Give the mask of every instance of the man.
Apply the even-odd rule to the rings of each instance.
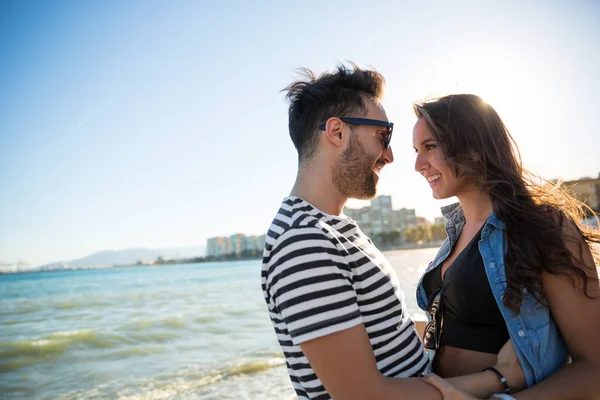
[[[378,72],[340,66],[333,72],[316,77],[309,71],[305,71],[309,80],[296,82],[286,88],[289,101],[289,132],[299,157],[298,174],[290,196],[285,198],[267,234],[262,267],[262,288],[276,334],[284,354],[291,381],[300,399],[442,399],[438,390],[418,379],[392,379],[413,377],[430,372],[430,363],[412,322],[405,312],[404,296],[390,264],[354,222],[342,214],[343,208],[349,198],[370,199],[375,196],[380,170],[394,160],[390,143],[393,127],[380,103],[384,89],[384,79]],[[494,392],[502,391],[503,386],[493,372],[486,372],[456,379],[453,384],[473,394],[485,397]],[[513,351],[512,364],[503,363],[496,366],[510,382],[519,382],[520,376],[514,370],[518,363]]]

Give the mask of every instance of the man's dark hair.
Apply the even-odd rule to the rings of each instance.
[[[385,81],[382,75],[375,71],[361,69],[354,64],[350,64],[350,68],[340,64],[333,72],[325,72],[317,78],[313,72],[307,69],[297,70],[308,79],[294,82],[283,90],[286,94],[286,98],[290,101],[289,112],[289,133],[293,143],[298,152],[299,162],[301,166],[313,157],[317,148],[319,127],[332,117],[360,117],[366,114],[365,98],[379,101],[383,96]]]

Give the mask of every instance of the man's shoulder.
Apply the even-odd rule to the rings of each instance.
[[[288,221],[281,219],[278,214],[273,221],[267,234],[266,244],[272,247],[278,247],[307,240],[330,240],[331,236],[321,221],[313,216],[301,220]],[[266,250],[270,250],[267,246]]]
[[[308,203],[296,202],[287,204],[284,200],[267,233],[263,255],[263,268],[269,268],[284,262],[288,262],[299,257],[317,254],[337,254],[335,236],[325,218],[319,213],[305,206]]]
[[[271,223],[267,237],[276,241],[281,235],[300,235],[309,232],[316,232],[320,230],[322,215],[309,204],[300,198],[290,198],[283,199],[280,207]]]

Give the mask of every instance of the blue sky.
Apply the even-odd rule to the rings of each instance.
[[[446,202],[433,201],[427,183],[413,170],[412,129],[415,120],[410,106],[415,100],[459,91],[479,94],[499,111],[521,148],[525,166],[547,178],[569,179],[600,174],[600,130],[596,121],[600,106],[600,5],[594,1],[511,1],[486,5],[470,2],[347,1],[259,2],[144,1],[0,1],[0,262],[15,262],[18,258],[32,265],[81,257],[99,250],[144,247],[162,248],[203,244],[207,237],[234,233],[263,234],[281,200],[291,188],[296,171],[296,155],[287,133],[287,105],[280,90],[295,78],[294,69],[304,66],[320,73],[346,60],[383,72],[388,84],[384,105],[395,126],[393,146],[396,161],[381,174],[380,193],[393,195],[394,207],[416,208],[418,214],[432,219]]]

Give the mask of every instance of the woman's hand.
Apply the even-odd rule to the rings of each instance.
[[[477,398],[470,395],[461,391],[455,387],[447,381],[434,374],[421,377],[420,379],[425,382],[439,390],[442,395],[444,400],[473,400]]]
[[[526,387],[526,382],[524,374],[518,358],[516,354],[511,340],[509,339],[499,352],[496,365],[494,367],[504,375],[511,390],[515,392],[522,390]]]

